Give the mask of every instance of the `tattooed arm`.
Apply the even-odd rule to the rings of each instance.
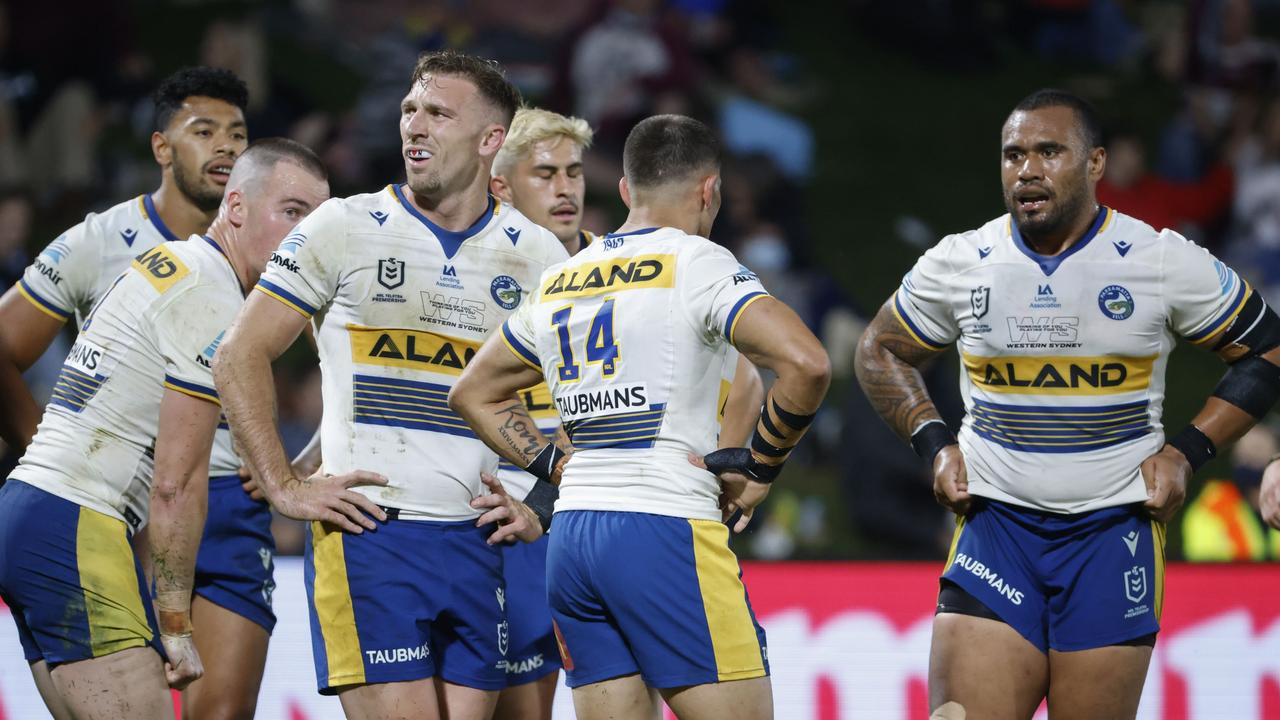
[[[908,441],[914,431],[927,422],[941,419],[928,394],[918,368],[941,353],[923,346],[914,339],[897,319],[888,301],[879,311],[864,333],[858,345],[855,361],[856,376],[864,392],[877,412],[899,436]]]
[[[901,438],[909,442],[915,432],[931,422],[941,422],[941,418],[928,394],[918,368],[941,353],[916,341],[894,314],[890,300],[879,311],[864,333],[859,343],[855,360],[855,370],[860,385],[877,412]],[[965,466],[957,444],[950,444],[941,448],[933,458],[933,491],[939,503],[958,513],[964,514],[970,502]]]
[[[538,429],[524,404],[518,397],[519,391],[543,381],[542,374],[522,361],[505,346],[500,336],[495,335],[481,347],[449,394],[449,406],[462,417],[488,446],[504,458],[518,467],[528,467],[541,450],[550,442]]]

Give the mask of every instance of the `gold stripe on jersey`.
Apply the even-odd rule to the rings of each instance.
[[[133,261],[131,267],[136,270],[160,293],[164,293],[189,273],[189,269],[177,256],[169,252],[165,243],[145,252]]]
[[[728,546],[728,528],[718,521],[690,519],[696,573],[714,654],[718,682],[761,677],[765,675],[762,653],[752,617],[746,601],[746,592],[740,578],[740,571],[736,558]]]
[[[91,652],[95,658],[133,647],[143,647],[154,638],[143,605],[133,552],[124,522],[85,507],[80,507],[76,535],[76,560],[87,620]]]
[[[552,396],[548,387],[545,382],[520,391],[519,396],[524,403],[529,412],[530,416],[536,420],[559,420],[559,416],[554,404]]]
[[[547,280],[541,289],[538,302],[557,301],[570,298],[587,297],[626,290],[674,287],[676,264],[676,254],[652,254],[646,255],[615,257],[604,260],[569,266]]]
[[[460,376],[464,367],[474,356],[480,346],[479,342],[442,335],[427,331],[396,328],[377,328],[348,324],[353,362],[360,364],[407,368]]]
[[[1000,393],[1059,395],[1108,395],[1143,390],[1149,386],[1156,355],[1137,357],[1111,356],[1010,356],[988,357],[962,353],[962,360],[972,383],[983,391]]]
[[[320,627],[327,663],[327,683],[329,687],[364,683],[366,678],[350,589],[344,547],[344,531],[314,520],[311,525],[311,539],[313,552],[314,578],[312,585],[316,618]]]

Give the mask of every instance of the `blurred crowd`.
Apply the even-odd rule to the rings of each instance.
[[[822,73],[840,70],[807,65],[796,37],[786,35],[788,7],[765,0],[227,0],[58,4],[0,1],[0,284],[12,285],[43,244],[91,212],[155,188],[159,175],[150,151],[151,88],[180,65],[205,64],[233,69],[250,87],[249,125],[252,137],[286,135],[314,147],[328,165],[334,195],[372,191],[403,176],[396,121],[414,58],[423,51],[452,46],[499,60],[531,104],[587,119],[597,134],[586,161],[585,229],[607,233],[623,216],[617,193],[623,139],[636,120],[662,111],[692,114],[717,128],[728,150],[723,176],[724,205],[713,235],[808,321],[830,351],[837,377],[830,400],[741,549],[756,557],[940,558],[949,542],[952,521],[933,502],[927,470],[875,415],[850,378],[853,347],[871,307],[855,307],[848,294],[858,269],[823,267],[814,248],[821,244],[805,199],[823,162],[813,120],[836,102],[848,109],[860,100],[824,97]],[[929,0],[926,9],[893,0],[849,0],[831,7],[831,23],[851,22],[858,32],[813,40],[827,43],[892,41],[894,52],[955,71],[975,69],[995,77],[1029,60],[1069,69],[1061,84],[1094,100],[1108,122],[1108,172],[1098,191],[1103,202],[1155,225],[1177,229],[1231,262],[1272,301],[1280,300],[1280,42],[1280,0],[1016,0]],[[305,446],[321,415],[318,372],[309,348],[297,347],[279,365],[280,424],[287,449]],[[1211,537],[1239,538],[1256,472],[1239,468],[1197,506]],[[943,414],[954,427],[962,414],[953,366],[941,362],[925,375]],[[68,344],[62,342],[28,374],[38,398],[46,397]],[[1234,467],[1257,469],[1259,453],[1276,439],[1266,427],[1253,436]],[[279,523],[281,551],[299,550],[303,538],[296,524]],[[1141,108],[1127,100],[1127,89],[1143,88]],[[929,230],[907,226],[901,235],[921,234],[936,240]]]

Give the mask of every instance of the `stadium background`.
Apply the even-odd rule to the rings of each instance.
[[[863,323],[920,253],[945,233],[971,228],[1002,212],[997,173],[997,131],[1010,106],[1033,88],[1059,85],[1095,101],[1108,127],[1112,166],[1101,196],[1119,210],[1181,230],[1228,260],[1273,302],[1280,290],[1280,0],[923,0],[909,3],[881,0],[786,4],[761,0],[263,0],[259,2],[118,0],[0,3],[0,280],[9,286],[45,243],[92,211],[155,188],[159,174],[149,153],[150,88],[181,64],[229,66],[249,83],[251,136],[289,135],[318,149],[330,167],[335,196],[371,190],[401,178],[396,111],[415,55],[422,50],[456,46],[501,60],[530,102],[590,119],[598,139],[588,158],[587,229],[609,231],[622,217],[616,193],[622,141],[634,120],[655,112],[684,112],[713,123],[726,141],[725,204],[714,234],[810,323],[830,350],[838,376],[819,421],[749,533],[735,542],[741,556],[772,562],[748,567],[747,581],[770,633],[781,717],[919,717],[933,577],[950,533],[950,520],[932,501],[925,467],[876,419],[851,378],[852,349]],[[1158,647],[1143,718],[1280,718],[1279,574],[1269,563],[1208,568],[1172,565],[1165,638]],[[1244,498],[1277,441],[1269,429],[1197,475],[1190,496],[1216,478],[1186,536],[1181,519],[1171,529],[1170,559],[1273,559]],[[309,350],[295,346],[277,368],[282,432],[290,448],[302,447],[320,417],[318,376]],[[289,662],[279,635],[268,667],[295,673],[264,689],[263,717],[322,717],[326,707],[311,693],[304,618],[282,613],[302,652]],[[1217,359],[1180,349],[1171,363],[1165,425],[1185,424],[1222,372]],[[30,690],[8,620],[0,632],[0,717],[29,717],[21,702]],[[953,353],[928,373],[934,392],[953,424],[960,415]],[[28,373],[37,397],[47,397],[67,342]],[[284,559],[278,603],[297,601],[296,566]],[[301,531],[295,523],[277,522],[281,551],[300,551]],[[892,564],[795,563],[799,561],[888,561]],[[822,652],[787,654],[809,643]]]

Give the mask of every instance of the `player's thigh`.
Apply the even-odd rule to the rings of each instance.
[[[54,720],[74,720],[70,709],[54,685],[48,664],[43,659],[30,663],[30,668],[37,690]]]
[[[1133,719],[1136,715],[1152,652],[1152,646],[1135,644],[1111,646],[1072,652],[1051,651],[1049,655],[1050,682],[1048,703],[1050,716],[1055,720],[1088,720],[1094,718],[1107,718],[1117,720]]]
[[[508,687],[500,692],[493,716],[494,720],[551,720],[553,703],[559,680],[559,672],[557,671],[530,682]]]
[[[950,702],[962,705],[968,717],[986,720],[1029,720],[1047,692],[1049,671],[1047,657],[1009,625],[1001,621],[961,614],[944,612],[935,616],[929,666],[929,692],[930,710],[936,710]]]
[[[498,691],[479,689],[446,681],[437,676],[434,682],[442,717],[446,720],[489,720],[493,715],[498,698]]]
[[[339,690],[338,694],[346,720],[440,720],[442,716],[438,705],[436,689],[433,678],[423,678],[418,680],[357,685],[349,685]]]
[[[662,716],[662,705],[657,692],[646,685],[639,674],[635,673],[577,687],[572,690],[576,720],[659,720]]]
[[[743,680],[727,681],[682,688],[673,688],[661,690],[663,698],[681,720],[773,720],[773,701],[770,680],[768,676]]]
[[[192,601],[193,638],[204,667],[204,675],[183,692],[183,717],[194,720],[253,717],[266,659],[269,636],[262,626],[197,594]]]
[[[151,647],[134,647],[100,657],[63,664],[53,668],[51,675],[56,689],[78,720],[117,720],[124,717],[133,720],[167,720],[173,717],[173,703],[167,686],[160,656]]]

